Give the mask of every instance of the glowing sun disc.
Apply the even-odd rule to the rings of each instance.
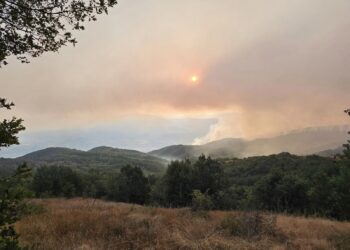
[[[198,76],[194,75],[192,75],[190,79],[192,81],[190,82],[196,83],[198,80]]]

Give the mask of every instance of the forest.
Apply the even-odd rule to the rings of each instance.
[[[313,155],[309,156],[297,156],[285,153],[275,155],[254,157],[242,159],[214,159],[202,155],[196,161],[184,160],[171,162],[163,175],[145,175],[140,168],[127,165],[118,172],[112,174],[93,169],[86,172],[77,171],[69,167],[61,166],[44,166],[33,171],[32,178],[26,185],[31,194],[38,198],[67,197],[88,197],[123,202],[168,207],[191,207],[195,210],[261,210],[311,216],[318,216],[346,220],[350,219],[350,176],[349,159],[344,156],[336,158],[327,158]]]

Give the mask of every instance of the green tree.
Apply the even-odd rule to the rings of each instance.
[[[332,203],[333,212],[330,216],[343,220],[349,220],[350,218],[350,168],[348,164],[341,164],[341,165],[339,169],[339,175],[331,179],[332,187],[333,185],[332,193],[331,193],[334,201],[333,205]]]
[[[306,208],[307,202],[307,195],[306,197],[307,189],[306,184],[297,176],[289,174],[284,174],[276,170],[262,179],[254,186],[253,193],[257,208],[261,208],[274,211],[280,211],[295,212],[302,211]]]
[[[45,0],[41,1],[35,0],[0,0],[0,64],[7,64],[6,59],[8,56],[13,55],[23,62],[28,62],[28,56],[36,57],[45,52],[52,51],[57,51],[63,46],[69,43],[75,44],[76,40],[72,35],[71,30],[84,30],[83,22],[88,21],[96,21],[97,14],[108,13],[109,8],[117,4],[117,0]],[[70,27],[68,32],[66,26]]]
[[[153,185],[151,185],[150,199],[150,203],[153,205],[157,205],[166,206],[169,204],[167,198],[167,191],[166,193],[167,186],[165,180],[165,178],[158,178]]]
[[[199,190],[203,193],[207,193],[209,195],[214,195],[223,188],[225,184],[223,166],[216,160],[214,160],[210,157],[207,158],[202,154],[194,164],[193,169],[193,181],[195,188]]]
[[[344,158],[347,159],[349,166],[350,164],[350,140],[348,140],[346,144],[342,145],[344,146],[344,152],[343,150],[344,156]],[[346,109],[348,110],[345,110],[345,114],[346,112],[350,117],[350,109]],[[350,134],[350,131],[347,133]]]
[[[87,174],[83,175],[83,176],[84,196],[96,198],[101,198],[107,195],[107,187],[106,185],[108,178],[107,179],[108,174],[104,173],[97,169],[89,169]]]
[[[48,196],[52,196],[56,197],[59,196],[63,196],[68,198],[82,195],[83,187],[82,179],[78,173],[68,167],[44,166],[37,169],[34,176],[32,184],[33,191],[37,197]]]
[[[0,123],[0,148],[3,147],[8,147],[12,145],[19,144],[17,134],[21,131],[25,129],[25,128],[22,124],[23,120],[22,119],[18,119],[14,116],[13,118],[9,120],[5,119],[1,122]],[[10,110],[14,105],[14,103],[10,102],[9,102],[5,99],[0,97],[0,109],[3,108]]]
[[[226,209],[224,210],[233,209],[244,209],[246,206],[248,193],[249,188],[248,188],[244,186],[237,185],[233,185],[229,187],[219,191],[215,197],[215,207],[219,209]]]
[[[334,185],[333,196],[335,196],[335,217],[339,219],[348,220],[350,219],[350,140],[348,140],[348,143],[344,144],[344,153],[343,151],[344,156],[340,164],[339,170],[339,174],[331,180],[333,185]],[[350,116],[350,109],[344,111]],[[347,133],[350,134],[350,132]]]
[[[309,213],[329,217],[336,217],[337,196],[334,192],[335,179],[338,174],[331,174],[330,172],[323,169],[319,169],[321,170],[317,172],[312,176],[312,179],[308,183],[309,189],[307,193],[308,198],[309,202],[308,211]],[[338,171],[338,166],[335,166],[337,169]]]
[[[20,249],[18,246],[18,236],[15,231],[14,224],[20,217],[24,207],[25,207],[25,203],[23,202],[23,198],[28,194],[25,187],[28,183],[28,178],[31,174],[31,170],[27,166],[26,164],[23,164],[18,167],[16,171],[12,176],[7,178],[1,179],[0,184],[0,245],[0,249]]]
[[[132,167],[128,165],[120,169],[120,173],[113,178],[110,183],[109,193],[108,195],[110,199],[117,201],[132,203],[140,204],[144,204],[148,200],[150,191],[150,187],[147,179],[142,172],[141,168],[137,167]]]
[[[0,249],[20,249],[18,245],[18,236],[15,231],[13,224],[19,219],[21,210],[23,206],[23,198],[25,194],[25,191],[23,187],[24,182],[30,173],[30,169],[24,164],[19,166],[16,172],[11,176],[6,178],[0,179]],[[3,120],[0,124],[0,147],[9,147],[10,145],[19,144],[17,134],[26,128],[22,124],[23,120],[14,117],[10,120]],[[5,98],[0,98],[0,109],[3,108],[10,109],[15,105],[12,103],[8,103]]]
[[[187,206],[191,204],[192,197],[193,183],[193,168],[189,160],[182,161],[174,161],[170,163],[168,167],[164,177],[165,191],[165,195],[168,205],[176,207],[183,206]]]

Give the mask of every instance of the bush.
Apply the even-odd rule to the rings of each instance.
[[[191,207],[193,211],[205,211],[209,210],[213,208],[213,203],[211,199],[207,194],[203,194],[200,190],[194,190],[192,194],[192,207]]]
[[[220,224],[220,228],[226,231],[231,235],[249,239],[254,238],[258,238],[264,235],[275,236],[277,233],[276,220],[276,216],[272,215],[264,215],[259,212],[246,212],[235,215],[231,214],[224,218]]]
[[[333,245],[335,249],[340,250],[349,250],[350,248],[350,234],[348,233],[338,233],[329,238],[329,239]]]

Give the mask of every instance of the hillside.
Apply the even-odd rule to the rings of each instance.
[[[227,138],[227,139],[220,140],[211,142],[204,145],[175,145],[169,146],[156,150],[149,152],[149,154],[166,159],[171,160],[189,158],[196,158],[202,154],[209,155],[215,158],[237,157],[241,157],[241,153],[243,150],[246,142],[242,139]]]
[[[35,205],[43,206],[42,211],[25,217],[15,225],[21,237],[20,241],[21,245],[46,250],[73,249],[103,249],[107,250],[118,249],[186,249],[192,250],[221,249],[316,249],[322,250],[335,249],[349,249],[350,222],[339,222],[330,220],[258,213],[248,213],[216,211],[205,213],[194,213],[189,209],[169,209],[143,206],[89,199],[46,199],[33,201]]]
[[[282,152],[287,152],[298,155],[318,154],[319,152],[323,152],[321,155],[329,156],[331,152],[327,154],[322,151],[324,151],[337,148],[346,142],[347,131],[350,130],[349,126],[336,126],[334,127],[328,127],[308,128],[294,131],[271,138],[262,138],[251,140],[246,140],[234,138],[228,138],[212,142],[202,145],[173,145],[149,152],[152,155],[166,159],[174,159],[195,158],[202,154],[209,155],[215,158],[228,158],[237,157],[239,158],[251,156],[276,154]]]
[[[106,170],[117,170],[128,164],[141,167],[146,173],[158,173],[163,172],[167,163],[165,160],[138,151],[106,147],[98,147],[87,151],[65,148],[49,148],[33,152],[18,158],[10,159],[0,158],[0,166],[1,172],[6,172],[10,171],[23,162],[27,162],[29,166],[34,168],[45,165],[50,166],[54,165],[71,167],[75,169],[84,170],[95,168]]]
[[[316,154],[324,157],[331,157],[342,154],[344,150],[344,147],[337,147],[337,148],[326,150],[321,151]]]
[[[225,166],[225,172],[228,177],[229,183],[239,186],[252,186],[269,175],[277,171],[281,172],[286,175],[288,174],[296,176],[300,179],[309,179],[310,181],[314,180],[319,173],[327,174],[328,178],[337,167],[338,162],[333,160],[333,159],[316,155],[298,156],[287,153],[281,153],[279,154],[264,156],[257,156],[240,159],[222,159],[218,161]]]

